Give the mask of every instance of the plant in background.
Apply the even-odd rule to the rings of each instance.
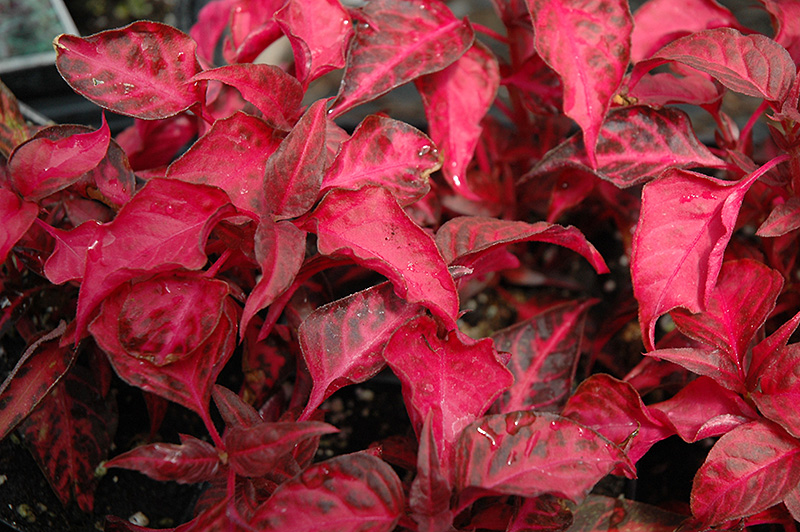
[[[800,320],[796,265],[800,175],[797,63],[800,59],[800,2],[761,0],[775,27],[771,38],[749,30],[713,0],[649,0],[633,14],[623,0],[494,0],[500,32],[458,18],[439,0],[375,1],[345,8],[336,0],[265,2],[212,1],[189,34],[149,21],[83,38],[63,35],[55,40],[58,70],[74,90],[106,109],[136,118],[135,124],[112,139],[108,125],[28,127],[7,90],[0,106],[0,195],[3,335],[22,338],[29,346],[0,388],[0,436],[18,429],[61,499],[91,511],[98,466],[134,469],[160,480],[208,484],[191,520],[174,530],[528,530],[699,529],[778,523],[791,530],[800,514],[800,352],[790,340]],[[338,429],[324,421],[323,403],[341,388],[371,379],[387,368],[399,379],[410,424],[408,437],[377,441],[367,449],[314,462],[320,439]],[[689,504],[673,513],[636,502],[589,494],[609,474],[635,479],[637,463],[655,443],[676,435],[688,443],[714,437],[712,449],[695,475]],[[156,431],[167,400],[186,407],[202,419],[208,435],[182,435],[180,442],[145,444],[107,459],[118,416],[110,390],[115,376],[144,392]],[[340,127],[366,104],[410,81],[422,97],[427,133],[384,114],[366,115],[352,131]],[[458,329],[466,301],[492,290],[517,319],[479,339]],[[740,128],[722,105],[726,93],[746,95],[761,103]],[[631,360],[616,352],[621,334],[638,319],[646,357]],[[696,108],[715,122],[715,143],[699,141],[688,114],[672,105]],[[290,42],[294,60],[277,66],[253,62],[280,37]],[[324,75],[343,68],[338,93],[329,99],[310,96]],[[239,391],[215,384],[237,348]],[[145,530],[111,516],[105,530]],[[675,328],[663,334],[656,322],[668,313]],[[766,124],[770,135],[754,139],[756,124]]]

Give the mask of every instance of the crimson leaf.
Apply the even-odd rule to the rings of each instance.
[[[677,529],[685,521],[686,516],[664,510],[660,508],[639,502],[621,498],[596,495],[589,495],[585,501],[575,510],[574,517],[570,532],[646,532],[671,532]]]
[[[167,481],[175,481],[179,483],[196,483],[210,480],[216,476],[221,462],[217,450],[210,444],[189,435],[180,434],[181,444],[158,443],[140,446],[113,458],[105,463],[105,467],[115,467],[136,470],[156,480]]]
[[[34,222],[39,212],[39,207],[34,203],[23,200],[11,190],[0,188],[0,223],[5,229],[0,235],[0,265],[4,262],[12,248],[28,230]]]

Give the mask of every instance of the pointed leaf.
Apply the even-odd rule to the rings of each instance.
[[[596,495],[589,495],[584,503],[577,507],[574,513],[574,517],[570,532],[632,532],[674,532],[686,519],[685,515],[669,512],[657,507],[623,498],[611,497]]]
[[[775,29],[775,33],[774,40],[785,48],[790,54],[795,62],[800,62],[800,4],[793,0],[788,1],[782,0],[760,0],[760,2],[770,15]]]
[[[792,195],[786,202],[778,204],[770,213],[766,220],[761,224],[756,233],[760,237],[778,237],[800,228],[800,198]]]
[[[472,340],[455,329],[444,340],[437,337],[437,324],[428,316],[421,316],[408,322],[394,334],[384,350],[384,358],[403,384],[403,397],[415,431],[420,434],[424,420],[431,409],[435,409],[432,431],[439,446],[440,459],[445,467],[449,467],[452,448],[462,429],[486,412],[491,405],[513,382],[513,376],[502,363],[490,339]]]
[[[602,123],[629,63],[630,39],[633,24],[627,1],[617,0],[527,0],[534,22],[536,50],[549,66],[560,75],[564,89],[563,112],[577,122],[582,130],[590,165],[597,166],[594,150]]]
[[[581,501],[598,481],[620,465],[631,475],[634,467],[619,447],[594,431],[566,418],[553,414],[522,411],[507,414],[487,416],[474,422],[462,432],[457,449],[457,489],[477,488],[501,494],[534,497],[549,493],[575,501]]]
[[[175,115],[203,99],[203,87],[191,81],[192,76],[201,70],[195,54],[196,44],[189,36],[168,25],[149,21],[139,21],[119,29],[106,31],[84,38],[68,35],[59,35],[54,42],[57,54],[56,65],[61,75],[74,90],[100,106],[118,113],[144,119],[158,119]]]
[[[747,369],[747,382],[748,390],[754,389],[761,372],[764,368],[764,364],[772,363],[770,362],[778,356],[778,352],[786,346],[790,338],[794,333],[800,324],[800,312],[799,312],[785,323],[776,331],[753,347],[751,355],[750,365]]]
[[[417,465],[416,474],[409,490],[409,501],[408,505],[411,512],[411,517],[418,525],[420,532],[434,532],[440,530],[447,530],[451,527],[454,516],[449,504],[452,494],[452,489],[448,480],[449,472],[443,469],[433,428],[434,417],[441,416],[441,411],[437,408],[431,408],[426,415],[420,435],[419,447],[417,453]]]
[[[599,253],[586,239],[578,229],[540,222],[529,224],[524,222],[510,221],[474,216],[462,216],[448,221],[436,232],[436,243],[447,263],[469,266],[485,255],[498,247],[526,241],[553,243],[570,249],[584,256],[592,265],[598,273],[607,273],[608,269]]]
[[[701,106],[713,104],[723,97],[725,90],[720,84],[716,83],[706,75],[688,68],[683,68],[680,77],[668,72],[650,73],[640,79],[634,87],[629,88],[627,97],[641,105],[659,108],[669,104],[683,103]]]
[[[786,49],[768,37],[755,33],[746,36],[734,28],[716,28],[693,33],[674,41],[660,49],[648,60],[638,63],[631,75],[632,86],[645,73],[655,67],[671,61],[679,62],[711,75],[728,88],[739,93],[774,102],[782,102],[788,94],[794,80],[796,72],[794,62]]]
[[[324,177],[322,184],[323,191],[335,188],[358,189],[365,185],[379,185],[391,190],[402,206],[411,205],[430,191],[428,176],[441,167],[440,155],[429,138],[422,132],[403,122],[379,115],[370,115],[361,122],[350,139],[344,141],[334,161]]]
[[[151,478],[162,481],[174,481],[185,484],[209,481],[217,475],[220,464],[220,458],[216,449],[210,444],[189,435],[180,434],[181,444],[158,443],[140,446],[113,458],[105,463],[105,468],[115,467],[135,470],[145,474]]]
[[[486,46],[476,41],[466,53],[446,69],[418,78],[415,83],[422,97],[431,137],[444,156],[443,175],[453,189],[472,199],[476,199],[466,182],[468,165],[471,161],[483,128],[479,125],[494,101],[499,85],[499,66],[496,57]]]
[[[184,113],[166,119],[154,121],[135,119],[134,124],[118,133],[115,138],[128,157],[132,168],[137,171],[147,170],[167,165],[174,160],[182,148],[197,136],[197,124],[188,114]]]
[[[261,111],[263,120],[271,127],[282,130],[290,130],[300,115],[300,106],[303,95],[303,88],[297,80],[276,66],[265,64],[240,63],[220,67],[200,72],[194,76],[192,80],[216,80],[235,87],[243,97]]]
[[[514,385],[498,400],[501,414],[519,410],[559,411],[571,392],[576,367],[579,357],[586,311],[594,302],[570,302],[549,309],[527,320],[495,333],[492,337],[498,350],[512,354],[508,366],[514,376]]]
[[[306,439],[339,431],[335,427],[321,422],[307,421],[303,422],[286,422],[264,423],[257,424],[250,427],[231,427],[224,436],[225,446],[231,468],[239,475],[250,477],[262,476],[273,470],[278,462],[283,459],[301,442]]]
[[[25,234],[38,216],[39,208],[37,204],[22,199],[12,191],[4,188],[0,188],[0,224],[5,229],[0,235],[0,264],[4,263],[12,248]]]
[[[90,246],[94,243],[99,241],[103,232],[103,226],[96,221],[90,220],[73,229],[66,231],[42,224],[42,226],[55,241],[55,249],[45,263],[44,268],[45,276],[54,284],[62,284],[71,280],[79,280],[83,278],[86,267],[87,253]]]
[[[350,257],[360,264],[384,275],[392,282],[396,293],[410,303],[423,303],[449,326],[454,327],[458,309],[458,298],[454,282],[432,238],[409,218],[397,203],[393,195],[385,188],[368,186],[356,191],[337,189],[330,191],[312,213],[303,221],[302,229],[317,233],[319,252],[325,255]]]
[[[19,107],[19,103],[14,95],[5,84],[0,81],[0,155],[6,159],[15,147],[25,141],[34,133],[36,128],[28,125]]]
[[[696,374],[710,377],[727,389],[740,393],[744,393],[744,377],[741,369],[728,354],[717,349],[698,347],[700,348],[666,348],[653,350],[646,353],[647,356],[651,356],[658,360],[668,361],[683,367]]]
[[[250,404],[246,403],[236,394],[227,388],[219,385],[214,385],[212,392],[212,396],[222,418],[227,426],[232,427],[240,427],[245,428],[260,424],[263,420],[256,410]]]
[[[754,421],[734,429],[720,438],[713,447],[694,479],[691,500],[692,513],[707,526],[712,526],[758,513],[781,501],[800,481],[800,442],[769,421]]]
[[[349,51],[343,80],[336,99],[330,110],[331,116],[336,117],[360,104],[374,99],[405,83],[423,75],[441,70],[457,60],[472,45],[474,34],[469,22],[458,20],[441,0],[414,0],[399,2],[391,0],[374,0],[362,7],[363,17],[369,23],[359,23],[356,27],[355,37]]]
[[[389,465],[377,458],[364,452],[336,457],[308,467],[297,476],[279,486],[273,494],[257,511],[251,523],[256,529],[267,531],[291,530],[297,532],[339,532],[343,530],[356,529],[362,532],[388,532],[393,530],[403,511],[405,503],[401,481]]]
[[[657,110],[647,107],[636,106],[612,111],[600,129],[596,149],[597,168],[592,170],[582,138],[574,136],[548,152],[545,156],[522,180],[523,181],[553,172],[563,167],[574,168],[593,173],[599,177],[609,181],[621,188],[632,186],[650,180],[670,168],[724,167],[726,162],[713,155],[697,138],[687,115],[682,111],[674,109]]]
[[[773,352],[768,363],[763,365],[761,370],[756,378],[755,388],[750,395],[761,413],[766,417],[779,424],[796,437],[800,437],[800,413],[796,407],[800,398],[800,379],[796,371],[800,362],[800,344],[793,344]]]
[[[262,0],[257,2],[249,1],[237,1],[229,4],[228,27],[230,34],[229,38],[224,41],[223,52],[223,57],[227,63],[253,63],[260,53],[281,36],[281,31],[273,17],[276,12],[283,4],[285,0]]]
[[[349,16],[338,0],[290,0],[274,14],[274,19],[288,38],[293,50],[295,71],[298,80],[306,87],[310,82],[331,71],[345,66],[346,54],[354,30]]]
[[[257,214],[264,213],[266,208],[262,196],[262,191],[266,160],[277,150],[282,139],[279,133],[270,127],[261,119],[238,112],[227,118],[217,120],[207,132],[193,144],[191,148],[168,167],[166,177],[192,183],[216,186],[226,191],[232,203],[240,210]],[[225,157],[220,157],[221,152],[229,155]]]
[[[302,322],[297,332],[303,357],[313,382],[313,387],[301,419],[305,419],[327,398],[340,388],[350,384],[363,382],[375,375],[386,365],[381,352],[392,335],[403,323],[421,312],[422,306],[408,303],[394,294],[390,283],[383,283],[318,308]]]

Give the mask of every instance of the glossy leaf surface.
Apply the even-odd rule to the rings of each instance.
[[[106,462],[105,467],[114,467],[137,470],[156,480],[167,481],[175,481],[179,483],[195,483],[211,480],[217,473],[221,464],[217,450],[210,444],[191,436],[181,434],[181,444],[159,443],[144,445],[133,449]]]

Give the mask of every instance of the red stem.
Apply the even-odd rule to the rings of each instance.
[[[475,30],[499,42],[506,44],[508,43],[507,37],[495,31],[488,27],[478,23],[472,22],[472,25]]]

